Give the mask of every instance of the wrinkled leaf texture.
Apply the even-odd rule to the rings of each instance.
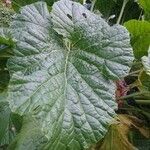
[[[131,50],[129,35],[126,29],[120,25],[116,25],[111,27],[99,16],[92,13],[84,8],[81,4],[67,0],[61,0],[53,5],[53,9],[50,15],[45,2],[39,2],[23,7],[20,11],[20,13],[15,16],[11,26],[13,38],[16,40],[16,45],[14,49],[14,56],[9,60],[8,65],[11,77],[8,93],[9,94],[8,98],[12,111],[21,114],[19,115],[29,114],[29,113],[37,119],[42,127],[42,129],[49,141],[45,148],[51,150],[80,150],[88,147],[102,138],[103,138],[107,131],[109,125],[115,115],[114,109],[117,109],[117,105],[115,101],[115,85],[114,80],[118,79],[128,74],[133,58],[132,48]]]
[[[142,58],[142,62],[144,66],[144,68],[147,74],[150,75],[150,48],[149,46],[148,55],[149,56],[143,56]]]

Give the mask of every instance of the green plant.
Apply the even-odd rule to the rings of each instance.
[[[134,2],[123,0],[120,5],[120,0],[112,1],[108,13],[105,8],[109,6],[101,1],[92,1],[91,11],[87,10],[82,4],[68,0],[62,0],[55,2],[51,9],[52,1],[47,2],[48,8],[45,2],[38,2],[29,4],[36,1],[21,1],[13,0],[13,7],[17,12],[10,21],[7,28],[0,28],[0,63],[0,74],[1,79],[0,86],[0,119],[4,122],[0,131],[0,145],[2,149],[19,150],[81,150],[85,149],[96,150],[108,150],[124,148],[135,149],[136,138],[133,139],[134,134],[128,138],[132,126],[147,138],[149,129],[146,127],[149,114],[146,107],[142,107],[145,103],[149,105],[149,84],[147,83],[149,75],[149,56],[142,57],[147,54],[147,50],[149,42],[145,43],[141,41],[142,46],[138,46],[141,36],[147,38],[147,34],[143,31],[148,31],[148,21],[132,21],[124,22],[131,17],[126,17],[126,7]],[[110,19],[115,6],[119,6],[119,10],[115,11],[117,17],[113,20]],[[130,84],[126,85],[127,79],[131,80],[134,76],[136,81]],[[136,87],[139,91],[129,93]],[[103,13],[104,20],[97,10]],[[142,67],[141,56],[145,67],[145,69]],[[125,113],[131,115],[117,115],[120,113]],[[136,118],[139,114],[143,115],[140,119]],[[130,43],[130,37],[127,28],[131,34],[131,46]],[[116,89],[121,91],[118,96]],[[141,119],[146,121],[146,123],[141,123]],[[138,53],[137,47],[140,49],[141,53]],[[134,60],[133,51],[137,59]],[[120,87],[116,88],[116,81]],[[124,24],[127,29],[119,24]],[[131,106],[131,98],[134,103]],[[142,9],[138,7],[137,12]],[[146,144],[150,141],[144,140]],[[140,48],[144,46],[144,51]],[[6,115],[6,119],[2,116]],[[18,11],[21,6],[23,7]]]

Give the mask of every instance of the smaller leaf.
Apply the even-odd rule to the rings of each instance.
[[[145,11],[149,11],[150,13],[150,1],[148,0],[138,0],[139,3]]]
[[[0,44],[13,45],[13,43],[11,39],[11,37],[10,30],[7,28],[0,28]]]
[[[13,52],[11,46],[6,45],[2,44],[1,46],[0,44],[0,60],[2,60],[7,59],[13,55]],[[0,65],[1,67],[1,63],[0,61]]]
[[[131,43],[133,47],[134,51],[134,54],[137,59],[140,59],[142,56],[147,55],[147,50],[150,44],[150,23],[146,21],[131,20],[127,22],[125,22],[124,26],[127,28],[131,35]]]
[[[0,58],[9,58],[12,54],[12,49],[11,49],[13,46],[13,42],[11,38],[11,34],[9,29],[7,28],[0,28]]]
[[[150,0],[138,0],[138,1],[140,5],[144,10],[144,15],[146,20],[150,20]]]
[[[142,89],[144,89],[150,91],[150,76],[147,74],[146,73],[145,71],[141,73],[139,77],[139,79],[142,85]]]

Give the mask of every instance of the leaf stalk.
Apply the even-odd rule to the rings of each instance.
[[[119,16],[117,22],[117,24],[120,24],[121,18],[122,18],[125,7],[129,0],[124,0],[123,3]]]

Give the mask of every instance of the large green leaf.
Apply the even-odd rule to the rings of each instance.
[[[45,3],[40,2],[24,7],[20,10],[20,14],[16,15],[11,26],[13,32],[13,36],[16,41],[16,46],[14,49],[14,56],[9,60],[8,65],[11,77],[8,94],[9,94],[8,98],[12,111],[21,114],[21,115],[31,113],[42,124],[42,128],[45,134],[49,138],[49,142],[45,149],[54,150],[78,150],[86,148],[92,143],[96,142],[104,136],[110,123],[115,115],[114,109],[116,109],[117,105],[115,101],[115,83],[111,79],[117,79],[127,75],[133,59],[133,55],[130,43],[129,35],[127,31],[124,27],[117,25],[111,27],[99,16],[95,15],[79,4],[68,0],[63,0],[54,4],[52,16],[49,13]],[[64,38],[56,33],[57,32],[64,35]]]
[[[150,43],[150,23],[146,21],[131,20],[129,21],[124,24],[125,26],[131,34],[131,42],[134,50],[134,54],[137,59],[140,59],[142,56],[147,55],[147,51],[149,47]]]

